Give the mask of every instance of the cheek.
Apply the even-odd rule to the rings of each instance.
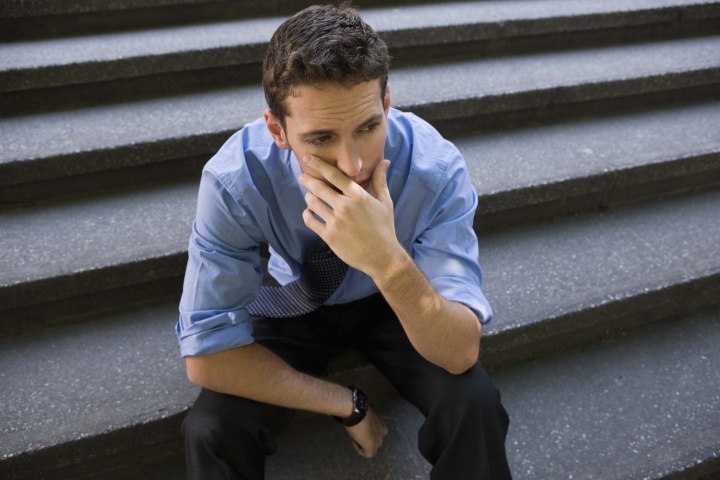
[[[374,168],[384,157],[385,142],[386,138],[385,135],[379,135],[370,142],[366,146],[363,153],[363,158],[368,159],[368,163]]]

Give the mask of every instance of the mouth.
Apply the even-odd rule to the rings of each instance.
[[[356,182],[357,184],[367,191],[368,189],[371,185],[371,179],[368,179],[361,182]]]

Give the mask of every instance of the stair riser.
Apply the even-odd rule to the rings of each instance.
[[[72,441],[56,446],[34,451],[0,462],[0,477],[6,480],[28,480],[33,479],[54,480],[81,479],[86,480],[108,478],[113,478],[119,469],[125,472],[138,468],[142,468],[143,464],[157,461],[182,451],[181,424],[187,412],[178,412],[160,420],[156,420],[127,428],[116,429],[103,435]]]
[[[123,305],[128,299],[128,294],[117,294],[124,289],[134,289],[136,302],[140,302],[178,291],[183,283],[175,281],[184,274],[187,261],[187,252],[139,261],[109,267],[105,267],[47,279],[16,284],[0,288],[0,303],[4,317],[1,322],[4,333],[13,327],[14,322],[23,322],[31,327],[56,317],[47,315],[59,306],[51,302],[64,302],[68,307],[58,312],[64,315],[81,314],[89,310],[110,308]],[[161,286],[148,287],[159,282]]]
[[[486,232],[500,227],[531,222],[582,211],[615,206],[646,199],[720,184],[720,151],[656,164],[610,172],[593,176],[577,178],[567,181],[498,192],[488,195],[481,195],[474,225],[476,232]]]
[[[504,333],[491,334],[483,337],[482,354],[483,363],[489,370],[503,368],[539,357],[553,352],[588,343],[604,337],[609,338],[642,325],[681,315],[685,315],[719,303],[720,299],[720,272],[681,283],[616,300],[594,307],[585,308]]]

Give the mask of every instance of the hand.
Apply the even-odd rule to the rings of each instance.
[[[365,418],[358,424],[352,427],[345,427],[353,441],[353,445],[357,453],[366,458],[371,458],[376,454],[383,442],[384,437],[388,434],[388,429],[382,419],[375,414],[374,410],[370,407],[367,412]]]
[[[302,160],[324,178],[317,178],[303,173],[298,180],[308,191],[305,197],[308,207],[303,213],[304,223],[322,238],[345,263],[373,277],[389,265],[399,252],[404,252],[396,237],[394,222],[393,204],[388,189],[386,175],[390,163],[387,159],[379,163],[373,173],[370,193],[354,182],[338,169],[314,156],[306,155]],[[324,221],[317,219],[316,214]]]

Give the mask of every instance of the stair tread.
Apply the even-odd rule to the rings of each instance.
[[[250,46],[265,45],[284,17],[248,19],[187,26],[169,27],[138,31],[11,43],[0,46],[0,78],[4,78],[3,89],[8,91],[147,74],[233,64],[261,60],[262,50],[242,51]],[[547,33],[560,30],[616,27],[625,23],[634,24],[669,22],[677,19],[677,8],[685,11],[684,20],[697,15],[686,11],[689,7],[698,7],[706,16],[709,8],[720,2],[707,0],[636,0],[630,5],[621,0],[606,0],[602,2],[558,2],[550,0],[517,0],[509,2],[461,2],[406,6],[401,9],[394,6],[362,9],[364,18],[382,34],[387,34],[390,47],[451,41],[455,42],[488,38]],[[445,40],[427,32],[438,28],[461,27],[475,24],[475,29],[455,33]],[[48,69],[70,66],[75,69],[73,75],[46,75]],[[112,66],[116,64],[128,65],[132,59],[152,58],[152,62],[137,65],[133,68]],[[406,37],[398,36],[399,31],[419,31],[423,33]],[[217,55],[217,49],[233,49],[233,55]],[[523,28],[513,28],[513,24],[521,24]]]
[[[551,199],[561,200],[595,191],[609,192],[645,182],[718,165],[715,154],[720,153],[720,102],[714,101],[701,104],[686,104],[590,118],[578,119],[573,121],[494,132],[478,132],[451,138],[466,160],[473,183],[480,197],[478,216],[514,205],[520,208]],[[686,159],[708,156],[713,157],[694,166]],[[515,191],[517,195],[507,196]]]
[[[155,306],[131,309],[98,321],[69,325],[61,329],[46,329],[24,335],[0,337],[2,364],[0,378],[7,387],[3,389],[2,412],[3,421],[0,427],[0,459],[104,433],[165,418],[184,410],[191,404],[199,391],[187,380],[174,333],[174,323],[177,319],[177,303],[166,303]]]
[[[2,254],[0,284],[5,286],[41,279],[75,274],[89,270],[171,255],[186,251],[195,211],[198,180],[194,180],[135,191],[0,213],[4,234],[0,243],[8,249]]]
[[[716,104],[693,105],[585,120],[573,123],[462,137],[453,139],[464,156],[480,200],[479,215],[492,204],[497,210],[498,196],[508,191],[516,192],[514,207],[523,208],[550,196],[568,196],[575,182],[577,190],[610,189],[623,183],[621,172],[644,167],[640,181],[652,176],[647,170],[675,162],[677,172],[717,168],[717,159],[687,167],[683,159],[720,152],[720,108]],[[76,273],[185,252],[196,201],[197,179],[135,191],[0,212],[0,222],[4,227],[4,234],[0,242],[0,286],[6,287],[32,281],[55,278]],[[586,180],[597,176],[596,185]]]
[[[207,153],[208,147],[200,140],[217,135],[225,135],[254,120],[266,106],[260,86],[247,86],[196,94],[0,120],[0,140],[4,147],[0,155],[0,168],[11,168],[0,181],[12,184],[105,169],[108,165],[123,166],[167,159]],[[390,77],[394,105],[407,110],[427,107],[429,114],[437,119],[463,117],[487,112],[488,104],[476,105],[468,100],[495,101],[494,110],[527,108],[526,98],[551,103],[562,101],[554,92],[544,99],[538,92],[569,88],[570,101],[582,100],[586,87],[593,91],[586,100],[611,96],[614,86],[644,78],[653,86],[657,77],[679,75],[696,70],[712,75],[720,66],[720,36],[651,44],[578,51],[448,63],[443,65],[419,66],[395,69]],[[142,156],[142,149],[151,147],[162,150],[146,157]],[[513,105],[514,95],[526,99]],[[605,85],[598,94],[598,85]]]
[[[532,480],[540,478],[601,478],[611,480],[635,478],[662,478],[685,471],[683,478],[701,478],[703,462],[716,461],[720,456],[720,442],[716,434],[720,428],[720,397],[714,385],[720,356],[716,347],[720,337],[720,311],[716,309],[653,326],[593,347],[574,350],[494,373],[491,377],[500,390],[511,420],[506,446],[513,477],[519,480]],[[268,459],[268,480],[292,480],[306,478],[356,480],[368,478],[428,478],[430,467],[417,451],[416,431],[422,426],[422,415],[392,392],[380,376],[361,372],[355,375],[373,387],[371,398],[382,397],[378,410],[389,426],[390,433],[377,456],[370,463],[356,456],[343,432],[331,423],[315,417],[299,418],[278,438],[279,452]],[[184,479],[182,459],[178,457],[171,477],[158,472],[157,480]],[[135,480],[130,476],[122,480]]]
[[[533,362],[495,372],[492,376],[513,419],[506,445],[515,478],[561,478],[590,473],[607,478],[660,478],[674,472],[690,470],[719,457],[720,399],[714,386],[720,354],[715,347],[720,339],[720,311],[717,307],[687,317],[653,325],[610,340],[538,359]],[[172,332],[174,303],[127,312],[111,320],[77,325],[59,332],[0,338],[4,388],[0,405],[7,422],[0,426],[0,459],[6,461],[13,456],[67,442],[80,437],[87,438],[155,421],[189,408],[198,390],[187,382]],[[370,463],[357,457],[341,429],[323,417],[301,414],[278,439],[279,452],[268,460],[268,479],[319,478],[367,479],[371,474],[393,472],[393,479],[427,475],[429,467],[416,450],[415,433],[422,423],[422,416],[401,398],[373,368],[368,367],[339,374],[339,378],[361,382],[392,431],[379,455]],[[155,473],[158,480],[182,480],[182,460],[178,456]]]
[[[720,226],[720,189],[712,189],[694,194],[635,204],[601,213],[560,219],[548,224],[530,225],[479,236],[480,259],[484,274],[484,291],[491,301],[496,317],[503,319],[490,330],[495,334],[521,326],[561,317],[573,311],[586,310],[695,278],[717,275],[720,270]]]

